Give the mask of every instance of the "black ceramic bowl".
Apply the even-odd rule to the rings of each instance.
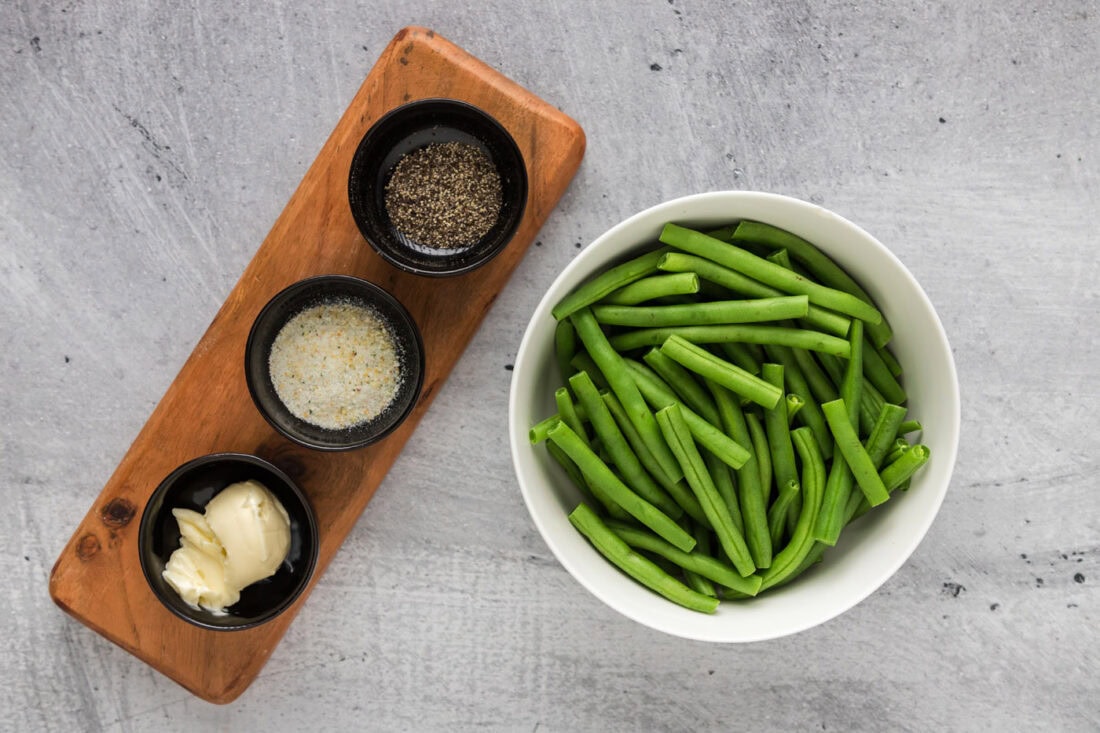
[[[293,603],[308,584],[315,568],[318,551],[318,531],[313,511],[306,497],[288,476],[267,461],[248,454],[221,453],[202,456],[182,465],[166,477],[153,493],[143,513],[139,530],[139,553],[143,572],[155,595],[175,615],[188,622],[208,629],[230,631],[251,628],[276,617]],[[251,479],[257,480],[274,494],[286,510],[290,520],[291,544],[286,558],[274,576],[250,585],[241,591],[240,600],[220,616],[204,609],[195,609],[188,605],[163,578],[163,571],[170,556],[180,545],[180,535],[177,522],[170,510],[183,507],[202,513],[207,502],[228,485]]]
[[[463,274],[483,265],[499,253],[510,241],[524,213],[528,188],[526,167],[520,150],[505,128],[482,110],[463,102],[447,99],[426,99],[409,103],[387,113],[371,127],[361,141],[352,160],[349,177],[349,202],[354,219],[367,242],[388,262],[408,272],[429,276],[446,276]],[[487,154],[501,176],[502,202],[499,217],[491,229],[474,245],[458,248],[436,248],[416,243],[394,227],[385,208],[385,188],[397,163],[403,156],[434,143],[454,142],[471,144]]]
[[[324,275],[297,282],[280,292],[263,308],[252,326],[245,349],[245,374],[249,391],[260,412],[276,430],[299,444],[313,449],[333,451],[359,448],[377,441],[390,433],[406,418],[419,397],[424,375],[424,350],[419,330],[407,310],[387,291],[368,281],[344,275]],[[345,301],[359,304],[374,310],[388,326],[397,346],[402,375],[397,394],[391,403],[375,418],[344,429],[329,429],[312,424],[294,415],[280,399],[271,380],[269,362],[272,344],[286,322],[305,309],[325,303]]]

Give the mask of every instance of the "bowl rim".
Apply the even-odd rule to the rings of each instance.
[[[148,588],[161,604],[177,617],[204,629],[222,632],[231,632],[251,629],[275,619],[288,609],[302,594],[312,581],[318,563],[319,547],[318,526],[315,513],[307,495],[290,476],[269,461],[252,454],[236,452],[216,452],[195,457],[176,467],[160,481],[147,500],[140,520],[136,547],[142,572]],[[153,582],[154,571],[146,559],[150,533],[157,513],[150,510],[152,504],[186,473],[202,466],[223,461],[232,461],[250,464],[261,468],[273,474],[287,486],[300,503],[304,511],[302,518],[308,527],[311,539],[307,547],[305,567],[301,573],[301,578],[291,593],[261,616],[245,623],[230,625],[214,625],[189,615],[166,600]]]
[[[896,255],[876,238],[851,221],[832,211],[811,202],[781,194],[755,191],[722,190],[691,194],[655,204],[628,217],[606,230],[565,266],[544,292],[526,327],[516,355],[509,395],[509,439],[513,468],[528,512],[547,546],[572,577],[598,599],[623,615],[643,625],[676,636],[693,640],[726,643],[745,643],[773,639],[801,632],[829,621],[846,612],[875,592],[905,564],[927,534],[944,501],[957,458],[961,420],[960,393],[956,366],[943,324],[922,287]],[[950,398],[948,450],[937,452],[936,460],[944,472],[944,481],[930,501],[925,517],[892,556],[893,560],[879,573],[865,581],[859,591],[820,617],[767,633],[729,633],[719,625],[706,623],[712,616],[700,615],[700,622],[693,624],[676,624],[666,617],[653,618],[594,584],[588,575],[558,541],[535,506],[535,495],[540,489],[529,482],[522,469],[521,451],[532,448],[527,439],[529,425],[518,423],[521,399],[518,376],[524,372],[540,320],[551,318],[550,309],[565,292],[556,292],[579,273],[591,268],[589,264],[606,245],[643,220],[686,221],[693,217],[685,208],[699,208],[715,202],[752,206],[786,206],[832,220],[869,244],[889,260],[900,276],[906,279],[927,307],[932,328],[946,358],[948,384],[944,386]],[[624,252],[639,248],[644,242],[624,244]],[[617,261],[613,254],[604,266]],[[740,217],[731,214],[730,221]]]
[[[526,213],[529,194],[529,178],[526,159],[514,137],[502,123],[486,110],[469,102],[449,97],[426,97],[402,104],[389,110],[371,124],[358,142],[349,164],[347,189],[350,211],[362,238],[384,261],[401,270],[419,276],[437,278],[463,275],[484,266],[502,252],[513,239]],[[363,177],[355,174],[366,166],[363,159],[376,136],[402,117],[432,107],[460,111],[478,118],[494,131],[501,143],[517,161],[515,186],[519,203],[507,226],[502,231],[496,244],[462,266],[433,269],[422,267],[401,256],[404,247],[391,248],[378,244],[370,234],[371,226],[360,209],[371,206],[364,193],[368,187],[359,180]]]
[[[418,403],[424,382],[426,361],[423,339],[416,321],[406,307],[391,293],[377,284],[362,278],[344,274],[322,274],[299,280],[287,286],[270,298],[253,320],[245,345],[244,354],[244,369],[247,389],[257,410],[276,431],[297,444],[310,449],[326,452],[338,452],[359,449],[380,441],[399,427],[408,417]],[[315,285],[326,283],[339,283],[348,284],[366,291],[373,297],[378,297],[385,301],[401,315],[408,326],[415,347],[416,381],[405,409],[394,417],[391,424],[381,430],[354,441],[342,443],[319,443],[299,434],[270,414],[260,398],[256,378],[249,366],[254,350],[260,346],[258,339],[258,328],[268,314],[300,291]]]

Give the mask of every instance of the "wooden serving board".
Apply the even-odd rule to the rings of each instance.
[[[585,135],[576,122],[429,29],[411,27],[401,30],[383,52],[248,267],[57,560],[50,579],[50,595],[64,611],[208,701],[225,704],[240,695],[255,678],[374,493],[514,269],[575,174],[584,152]],[[246,452],[268,459],[292,476],[310,498],[319,525],[320,553],[312,584],[288,611],[265,625],[247,631],[217,632],[194,627],[172,615],[154,596],[142,574],[137,547],[138,523],[151,492],[175,467],[197,456],[220,451]],[[350,213],[346,191],[350,161],[362,136],[377,118],[403,103],[426,97],[453,97],[484,109],[510,131],[524,155],[529,177],[529,196],[524,216],[512,242],[490,264],[463,276],[435,279],[406,274],[386,264],[363,240]],[[364,449],[336,454],[305,450],[278,435],[257,412],[246,389],[243,349],[251,324],[264,304],[281,289],[302,278],[329,273],[351,274],[375,282],[393,293],[408,309],[421,329],[426,353],[426,375],[420,400],[402,426],[382,441]]]

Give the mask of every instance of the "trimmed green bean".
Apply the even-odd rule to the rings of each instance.
[[[802,397],[795,393],[789,393],[786,395],[788,426],[792,425],[795,417],[798,413],[806,404]]]
[[[695,521],[709,528],[709,524],[699,504],[683,479],[671,480],[656,461],[627,416],[623,407],[613,393],[608,392],[601,395],[621,431],[640,461],[649,473],[683,511]]]
[[[581,492],[585,498],[591,500],[595,499],[590,490],[580,470],[558,446],[549,440],[546,444],[548,451],[552,457],[563,469],[571,481]]]
[[[667,296],[693,294],[699,292],[700,282],[698,275],[694,273],[674,273],[645,277],[618,289],[599,302],[604,304],[615,305],[634,305]]]
[[[683,513],[681,508],[669,497],[646,471],[626,439],[590,377],[586,372],[580,372],[570,378],[570,386],[589,416],[594,432],[600,439],[612,462],[622,475],[625,483],[643,498],[674,519],[678,519]]]
[[[864,344],[862,352],[864,374],[881,394],[885,401],[895,404],[904,404],[907,400],[906,392],[898,382],[883,359],[880,354],[868,340]]]
[[[835,384],[822,368],[809,351],[802,349],[790,349],[803,376],[815,399],[819,404],[837,399],[839,395]]]
[[[744,531],[743,519],[740,511],[740,507],[736,495],[736,488],[730,472],[737,469],[732,469],[711,452],[704,449],[701,453],[720,497],[722,498],[726,505],[735,528],[743,535]]]
[[[766,436],[766,431],[760,418],[754,413],[744,413],[744,415],[758,463],[758,470],[760,481],[759,485],[761,500],[766,507],[770,497],[773,475],[773,468],[771,460],[771,453]]]
[[[735,245],[711,238],[702,233],[669,222],[663,229],[660,238],[661,243],[707,258],[785,292],[793,294],[806,294],[814,304],[872,323],[882,323],[882,315],[873,305],[847,292],[821,285],[800,276],[792,271],[757,256]]]
[[[873,301],[863,288],[830,258],[814,245],[794,234],[765,223],[748,220],[741,221],[731,236],[732,240],[740,242],[759,242],[786,249],[789,255],[805,265],[812,275],[825,285],[851,294],[863,301],[873,305]],[[882,318],[879,322],[869,326],[869,330],[873,337],[873,342],[878,346],[883,346],[890,340],[892,333],[886,319]]]
[[[848,410],[842,398],[821,405],[828,425],[833,435],[836,446],[851,470],[856,482],[872,506],[885,502],[890,497],[882,481],[848,416]]]
[[[713,613],[720,602],[716,599],[696,592],[663,571],[654,563],[636,552],[606,525],[591,508],[582,503],[570,513],[569,520],[586,539],[605,557],[629,576],[645,586],[674,602],[687,608],[702,612]]]
[[[561,380],[565,382],[573,372],[570,362],[576,352],[576,333],[570,321],[559,321],[555,327],[554,339],[555,343],[555,354],[560,374]]]
[[[570,359],[570,366],[577,372],[582,371],[588,373],[590,377],[600,390],[611,388],[602,372],[586,351],[580,350]]]
[[[665,558],[681,568],[691,571],[723,586],[737,590],[750,596],[755,595],[760,585],[759,576],[753,575],[743,577],[731,566],[701,549],[701,543],[697,544],[697,549],[689,553],[684,553],[661,539],[643,530],[618,522],[609,522],[607,526],[629,545]]]
[[[777,496],[768,511],[768,523],[770,536],[773,548],[780,546],[783,535],[788,528],[788,516],[794,498],[800,494],[800,482],[792,478],[785,484],[779,484]]]
[[[781,489],[791,482],[797,482],[798,475],[795,463],[794,449],[788,424],[785,400],[779,400],[773,409],[764,410],[764,426],[771,457],[772,468],[775,484]],[[784,371],[781,365],[766,362],[762,367],[763,379],[781,390],[784,383]]]
[[[910,433],[921,431],[923,428],[921,423],[915,419],[902,422],[898,427],[897,432],[898,435],[906,435]]]
[[[676,394],[685,404],[713,425],[718,426],[720,421],[714,402],[705,389],[686,368],[664,354],[659,349],[653,348],[642,357],[644,361]]]
[[[674,305],[593,305],[592,311],[598,321],[602,324],[641,328],[699,325],[716,325],[767,322],[806,316],[808,304],[807,296],[785,296],[781,297],[746,300],[730,300]]]
[[[671,518],[651,503],[641,497],[619,479],[615,474],[563,421],[549,431],[549,439],[555,442],[578,467],[589,482],[590,487],[598,487],[627,513],[668,541],[685,551],[691,551],[696,541]]]
[[[575,289],[558,303],[552,310],[552,316],[559,321],[600,300],[620,288],[655,272],[660,261],[669,248],[659,248],[609,269]]]
[[[699,553],[705,555],[711,555],[710,539],[711,535],[710,531],[699,525],[692,525],[689,519],[685,518],[680,522],[686,531],[690,531],[696,540],[696,546],[692,553]],[[681,568],[685,584],[698,592],[711,597],[718,597],[715,585],[707,578],[685,568]],[[628,524],[627,529],[635,529]]]
[[[569,426],[586,445],[590,445],[587,433],[575,409],[570,392],[566,387],[560,387],[555,392],[555,400],[560,418],[564,422]]]
[[[712,343],[739,342],[761,344],[777,344],[821,352],[845,358],[849,356],[850,345],[847,340],[816,331],[782,327],[745,324],[737,325],[669,327],[638,329],[624,332],[611,337],[610,345],[621,352],[648,346],[660,346],[670,335],[677,335],[691,343]]]
[[[695,439],[729,466],[736,469],[742,467],[749,456],[747,449],[732,439],[715,426],[686,406],[662,380],[644,365],[628,358],[625,362],[628,370],[636,382],[643,396],[654,409],[661,409],[671,404],[680,404],[686,421]]]
[[[819,447],[825,459],[830,459],[833,454],[832,437],[825,423],[824,417],[814,393],[796,358],[796,354],[808,352],[774,345],[766,347],[767,356],[774,361],[784,366],[784,379],[788,390],[802,399],[804,403],[801,413],[800,421],[812,430],[818,442]]]
[[[743,497],[746,493],[756,498],[763,495],[760,483],[760,471],[751,435],[742,409],[734,394],[720,385],[707,381],[707,386],[713,397],[720,416],[722,429],[740,445],[748,449],[749,457],[740,469],[735,469],[737,480],[737,495]],[[757,513],[753,520],[754,531],[759,531],[760,526],[766,523],[766,515],[762,520],[759,514],[764,501],[750,502],[749,508],[744,506],[744,498],[736,499],[736,507],[731,503],[731,516],[735,514],[742,521],[739,528],[748,539],[749,531],[746,515],[751,511]],[[750,542],[750,549],[754,542]]]
[[[820,506],[825,484],[825,466],[815,438],[807,427],[795,429],[791,435],[802,462],[801,494],[803,498],[802,507],[798,521],[788,543],[775,557],[772,565],[763,576],[762,589],[774,586],[782,582],[796,572],[815,545],[812,532]]]
[[[768,409],[773,409],[783,395],[782,389],[771,384],[687,341],[676,335],[671,335],[660,348],[661,352],[691,371],[720,384],[730,390]]]
[[[570,315],[578,335],[588,352],[602,372],[647,446],[670,479],[676,480],[681,477],[680,468],[662,437],[653,415],[647,406],[637,386],[625,367],[621,356],[614,349],[601,330],[590,309],[583,307]]]
[[[845,367],[840,388],[840,395],[847,407],[849,419],[854,429],[859,430],[859,410],[863,387],[863,321],[854,320],[849,333],[849,341],[851,346],[849,359]]]
[[[532,445],[540,443],[548,437],[549,430],[554,427],[557,421],[562,419],[561,415],[555,414],[535,424],[529,431],[529,439]],[[574,410],[577,416],[582,422],[587,420],[587,413],[584,409],[583,405],[574,404]]]
[[[679,252],[670,252],[657,264],[660,270],[670,272],[693,272],[705,280],[719,285],[739,295],[754,298],[760,298],[782,296],[783,292],[705,258]],[[811,303],[804,319],[807,323],[824,332],[840,337],[845,337],[849,329],[850,319],[833,311],[819,307]]]
[[[896,378],[902,376],[903,370],[901,365],[888,347],[884,346],[881,347],[875,346],[876,351],[884,363],[891,374]]]
[[[758,468],[759,482],[756,486],[739,485],[739,494],[747,540],[758,568],[766,568],[771,565],[774,549],[771,544],[767,515],[767,507],[771,491],[772,473],[770,454],[763,425],[755,413],[744,413],[745,422],[753,444]]]
[[[930,459],[930,451],[928,447],[922,444],[917,444],[909,448],[897,459],[885,467],[880,475],[882,481],[888,491],[892,491],[900,486],[908,479],[922,466]]]
[[[744,538],[735,528],[726,504],[717,490],[685,421],[679,404],[673,404],[658,411],[657,421],[667,442],[680,463],[687,482],[695,494],[716,535],[723,550],[742,577],[752,574],[756,569]]]
[[[718,344],[719,349],[723,352],[728,360],[748,372],[754,375],[760,375],[760,363],[752,352],[748,349],[748,345],[738,342],[726,342]]]

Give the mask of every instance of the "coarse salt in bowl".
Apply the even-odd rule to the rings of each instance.
[[[593,595],[629,618],[660,631],[691,639],[715,642],[752,642],[800,632],[832,619],[870,595],[898,570],[921,542],[943,502],[954,466],[959,436],[960,402],[956,371],[947,338],[937,314],[919,284],[892,252],[861,228],[824,208],[796,199],[768,193],[731,191],[697,194],[665,202],[630,217],[600,236],[573,260],[550,286],[531,318],[515,359],[509,403],[509,429],[512,457],[520,489],[536,527],[561,564]],[[568,515],[583,498],[543,446],[529,444],[529,427],[555,413],[553,390],[560,382],[555,356],[553,306],[576,287],[609,267],[655,247],[662,227],[669,221],[702,230],[727,225],[741,219],[759,220],[799,235],[826,253],[866,289],[894,329],[891,349],[905,368],[903,383],[908,394],[909,416],[923,423],[921,441],[931,449],[931,459],[913,478],[911,488],[846,527],[837,545],[825,552],[824,560],[789,584],[743,601],[723,601],[714,615],[684,609],[632,580],[599,554],[568,521]]]

